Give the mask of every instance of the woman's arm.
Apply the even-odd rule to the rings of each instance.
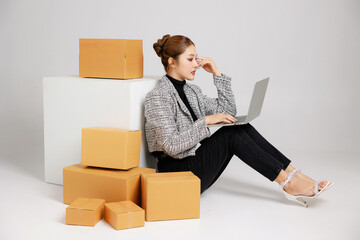
[[[231,88],[231,77],[224,74],[219,75],[221,76],[213,75],[213,80],[217,90],[218,98],[212,98],[208,97],[202,93],[201,89],[195,85],[191,86],[195,86],[198,96],[204,104],[205,110],[205,116],[212,115],[219,113],[229,114],[235,117],[236,113],[236,105],[234,95]]]
[[[148,143],[154,148],[161,149],[170,156],[174,156],[195,146],[203,139],[210,136],[210,131],[206,128],[205,117],[199,118],[184,131],[179,131],[175,119],[176,109],[172,107],[173,103],[171,97],[167,94],[156,93],[152,92],[145,97],[145,120],[146,136]],[[180,122],[180,119],[176,120]]]
[[[198,65],[206,71],[213,74],[214,83],[217,89],[218,98],[210,98],[202,94],[200,88],[199,95],[201,96],[205,106],[206,115],[212,115],[220,113],[227,114],[234,116],[236,115],[236,107],[234,95],[231,88],[231,77],[222,74],[215,64],[212,58],[202,57],[197,57]]]

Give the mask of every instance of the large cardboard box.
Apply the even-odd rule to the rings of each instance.
[[[145,218],[145,211],[141,208],[131,201],[121,201],[119,202],[105,203],[105,220],[116,230],[140,227],[144,226]]]
[[[154,169],[138,167],[126,171],[122,170],[87,167],[77,164],[63,168],[63,200],[65,204],[71,204],[76,199],[81,197],[84,198],[98,198],[103,199],[107,202],[113,202],[117,201],[130,200],[141,206],[140,175],[142,173],[153,172],[157,171]]]
[[[126,79],[135,78],[143,78],[143,59],[142,40],[118,39],[80,39],[79,44],[79,77],[113,78]]]
[[[91,226],[95,226],[97,222],[103,218],[104,214],[104,205],[105,199],[101,199],[77,198],[71,205],[67,207],[66,212],[66,224],[76,225]]]
[[[134,167],[138,167],[140,163],[140,154],[141,134],[141,130],[127,130],[114,128],[94,127],[89,128],[82,128],[82,135],[81,158],[81,164],[87,166],[93,166],[107,168],[121,169],[126,170]]]
[[[141,175],[142,206],[145,211],[145,215],[146,221],[168,220],[177,219],[200,218],[200,196],[201,192],[200,187],[200,179],[191,172],[154,173],[145,173]]]

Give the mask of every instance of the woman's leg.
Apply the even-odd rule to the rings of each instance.
[[[286,157],[272,145],[249,123],[244,125],[244,129],[253,140],[262,148],[278,160],[282,162],[284,165],[284,169],[286,174],[290,174],[289,173],[296,168],[290,164],[290,160]],[[296,180],[300,180],[301,184],[296,184],[297,186],[304,185],[297,189],[295,189],[295,191],[303,193],[303,189],[310,189],[305,186],[311,186],[315,181],[309,177],[299,172],[295,175],[299,178]],[[320,190],[325,186],[327,182],[323,181],[319,186],[319,190]],[[279,174],[278,178],[278,182],[275,178],[275,181],[279,183],[279,179],[283,178],[285,174]]]
[[[283,163],[283,169],[289,171],[291,171],[293,167],[289,167],[287,170],[287,168],[289,165],[291,161],[285,156],[277,149],[264,138],[249,122],[248,124],[242,125],[242,126],[247,133],[253,140],[256,144],[267,152],[279,161]]]
[[[248,134],[242,126],[231,126],[229,127],[222,127],[211,136],[203,141],[201,145],[197,150],[195,158],[189,158],[185,161],[179,161],[179,168],[183,170],[187,170],[191,171],[201,179],[202,192],[212,185],[222,173],[230,161],[234,154],[248,165],[270,180],[270,181],[274,181],[278,174],[284,167],[284,162],[279,161],[257,144]],[[286,164],[291,161],[289,159]]]
[[[196,156],[192,156],[181,159],[174,159],[169,156],[158,163],[158,168],[160,172],[184,171],[191,171],[201,179],[201,192],[203,192],[213,184],[220,176],[227,166],[234,154],[246,163],[271,181],[282,182],[286,179],[288,175],[284,170],[284,164],[276,159],[266,151],[258,146],[256,142],[247,134],[243,127],[235,126],[231,127],[222,127],[211,136],[203,140],[201,145],[196,152]],[[291,194],[301,193],[303,194],[310,189],[310,182],[306,181],[300,177],[292,182],[286,190]],[[293,168],[289,163],[286,169]]]

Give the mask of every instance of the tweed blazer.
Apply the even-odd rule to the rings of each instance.
[[[234,96],[231,87],[231,77],[222,74],[220,76],[213,75],[213,80],[217,90],[218,98],[211,98],[204,95],[198,86],[187,82],[184,86],[184,92],[188,100],[191,107],[198,119],[194,122],[189,111],[170,80],[164,75],[157,86],[145,96],[145,134],[149,151],[162,151],[174,158],[180,159],[189,156],[194,156],[200,141],[210,136],[210,130],[206,127],[205,116],[220,113],[230,114],[236,116],[236,108]]]

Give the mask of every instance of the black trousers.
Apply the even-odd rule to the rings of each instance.
[[[219,177],[225,169],[233,156],[236,156],[258,172],[273,182],[283,168],[284,171],[291,161],[267,141],[250,123],[244,125],[224,126],[219,129],[208,138],[202,140],[201,145],[196,151],[196,155],[183,158],[184,159],[177,159],[167,156],[164,158],[159,158],[157,165],[159,172],[192,171],[195,175],[199,177],[201,181],[201,194],[210,187]]]

